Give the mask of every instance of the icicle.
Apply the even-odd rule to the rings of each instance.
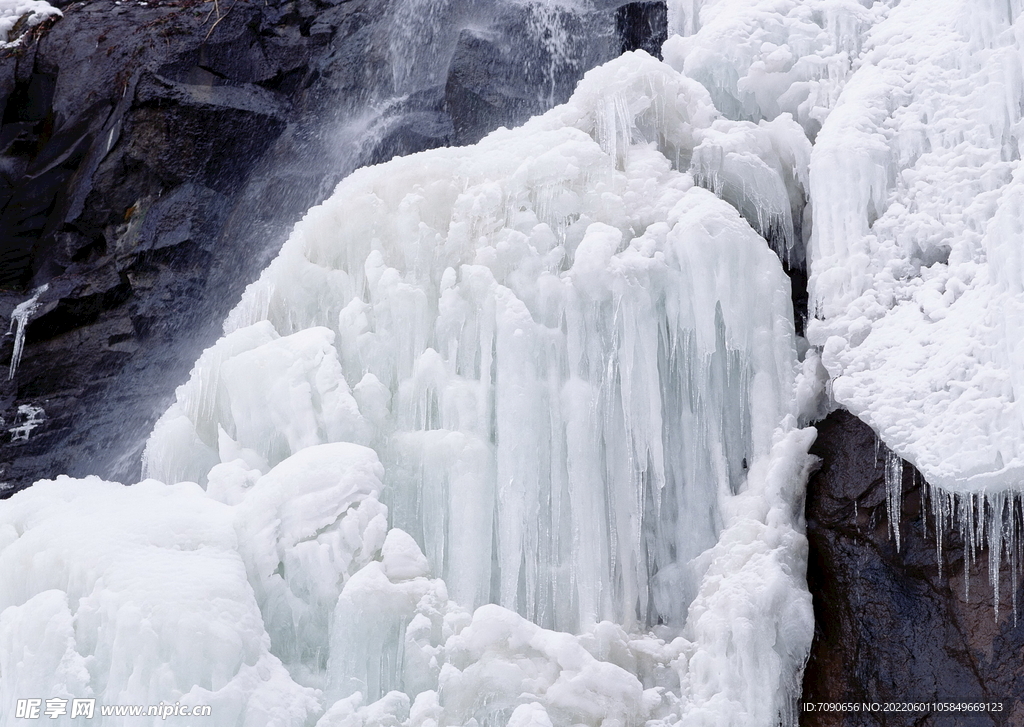
[[[986,498],[987,502],[983,507],[984,527],[987,531],[988,563],[991,584],[993,589],[993,597],[995,617],[998,619],[1000,595],[1000,569],[1002,549],[1004,543],[1003,532],[1004,507],[1006,503],[1005,493],[996,493]]]
[[[986,549],[989,578],[993,593],[993,605],[995,617],[999,615],[1001,591],[1001,571],[1005,562],[1009,561],[1013,618],[1017,619],[1017,592],[1019,583],[1022,546],[1019,531],[1024,519],[1024,495],[1016,491],[974,492],[958,492],[930,485],[915,468],[913,475],[920,488],[923,531],[927,533],[929,508],[935,540],[936,562],[941,580],[945,569],[943,550],[946,533],[955,527],[963,544],[965,601],[970,598],[970,573],[977,561],[979,552]],[[900,520],[901,516],[902,484],[906,463],[877,439],[875,443],[876,467],[880,455],[883,455],[889,533],[899,551],[901,547]]]
[[[38,309],[40,296],[49,288],[49,284],[45,284],[34,289],[31,297],[18,305],[12,312],[9,333],[14,329],[15,340],[9,370],[8,381],[13,380],[22,355],[27,326],[30,318]]]
[[[885,449],[885,464],[884,475],[889,531],[895,542],[898,553],[901,547],[900,521],[901,517],[902,493],[902,485],[904,466],[903,459],[890,450]]]

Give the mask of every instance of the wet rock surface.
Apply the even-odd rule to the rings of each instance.
[[[418,0],[222,0],[90,1],[63,5],[64,18],[35,30],[13,49],[0,49],[0,317],[5,321],[44,284],[27,326],[24,353],[13,377],[0,379],[0,497],[43,477],[93,474],[128,482],[137,479],[142,441],[203,348],[218,338],[222,318],[279,247],[293,223],[356,166],[441,145],[476,140],[496,125],[513,125],[565,98],[586,69],[631,48],[654,46],[664,31],[664,3],[607,3],[578,17],[537,18],[529,6],[453,0],[436,39],[424,34]],[[555,56],[553,38],[576,22],[597,34],[575,54]],[[553,83],[541,92],[533,78],[518,78],[516,62],[526,58]],[[11,362],[16,337],[13,329],[0,343],[0,362]],[[429,51],[430,64],[405,68],[395,63]],[[495,40],[518,32],[519,43]]]
[[[819,436],[812,450],[823,462],[809,482],[806,508],[810,555],[808,579],[814,600],[816,633],[804,680],[804,703],[896,703],[931,702],[1002,703],[1002,711],[977,712],[955,711],[801,712],[800,724],[806,727],[887,727],[1024,726],[1024,590],[1021,583],[1012,584],[1008,565],[1002,569],[999,612],[996,616],[985,551],[965,568],[964,543],[954,532],[944,535],[943,568],[939,573],[932,513],[919,477],[908,464],[904,469],[899,551],[889,531],[884,474],[884,449],[876,449],[876,438],[870,428],[845,411],[836,411],[818,425]],[[1017,590],[1018,615],[1014,622],[1012,588]]]

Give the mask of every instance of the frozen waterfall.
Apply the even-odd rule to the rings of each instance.
[[[7,547],[0,551],[4,651],[19,682],[4,685],[5,709],[33,675],[59,676],[50,688],[142,703],[170,693],[181,703],[210,704],[225,724],[370,724],[384,714],[410,724],[577,724],[772,723],[789,711],[812,632],[800,506],[813,430],[800,428],[812,381],[799,368],[788,281],[778,257],[749,223],[793,244],[792,202],[806,193],[790,167],[810,151],[800,127],[786,117],[760,124],[722,118],[704,87],[639,51],[589,73],[568,103],[512,131],[498,130],[474,147],[435,150],[359,170],[298,225],[278,258],[249,289],[154,431],[146,450],[147,482],[128,489],[93,480],[40,482],[0,511]],[[51,631],[54,651],[27,652],[23,639]],[[695,175],[734,200],[740,211],[694,183]],[[42,582],[29,563],[59,562]],[[71,525],[83,508],[91,513],[88,527]],[[189,588],[171,585],[191,572]]]
[[[473,146],[435,149],[356,171],[296,226],[280,254],[246,292],[148,439],[144,481],[129,488],[94,478],[44,480],[0,504],[0,725],[15,725],[15,702],[26,697],[95,698],[98,704],[211,705],[216,726],[360,727],[789,726],[813,629],[802,509],[815,421],[837,402],[871,424],[891,450],[916,466],[930,483],[940,533],[957,518],[975,546],[987,545],[996,577],[1003,554],[1019,560],[1024,294],[1021,257],[1021,3],[990,0],[675,0],[664,63],[635,51],[589,72],[568,101],[512,130],[498,129]],[[806,339],[795,333],[788,267],[809,266],[812,308]],[[889,454],[889,479],[895,489],[901,460]],[[101,725],[127,725],[127,717],[102,716]]]
[[[865,37],[862,57],[818,135],[810,163],[811,198],[815,201],[809,254],[811,295],[816,319],[807,330],[812,343],[822,346],[835,400],[871,425],[890,449],[917,468],[928,483],[937,539],[953,524],[963,532],[969,558],[986,545],[998,605],[1000,562],[1008,556],[1014,584],[1019,579],[1024,471],[1024,267],[1022,263],[1022,124],[1024,23],[1022,2],[901,2]],[[898,503],[901,476],[889,476],[890,501]]]
[[[351,575],[326,547],[335,519],[312,519],[262,565],[251,568],[276,654],[333,699],[440,690],[446,723],[493,723],[522,702],[520,677],[505,683],[485,656],[499,622],[557,662],[563,659],[538,628],[585,635],[612,628],[640,681],[607,665],[590,689],[606,695],[601,708],[555,698],[554,684],[533,696],[560,723],[613,718],[633,723],[672,713],[671,698],[698,706],[681,684],[711,678],[735,682],[737,710],[778,712],[789,695],[809,640],[809,600],[799,578],[804,557],[795,504],[777,490],[799,488],[811,434],[797,428],[796,357],[788,282],[777,257],[734,208],[695,185],[687,161],[724,179],[737,168],[761,172],[771,182],[749,191],[769,209],[790,210],[781,159],[802,153],[807,142],[793,122],[756,125],[719,118],[704,88],[639,52],[589,73],[569,103],[513,131],[499,130],[474,147],[438,150],[356,172],[298,226],[279,257],[249,289],[227,321],[225,337],[204,355],[146,446],[146,473],[162,481],[200,481],[214,497],[248,512],[283,468],[301,478],[300,460],[330,442],[351,441],[373,448],[383,466],[383,484],[367,487],[362,507],[388,512],[396,543],[423,562],[406,577],[395,577],[386,557]],[[738,636],[728,622],[686,629],[689,604],[722,597],[700,591],[719,539],[732,528],[745,544],[763,548],[778,572],[731,577],[768,650],[736,644],[769,669],[761,674],[705,673],[701,663]],[[482,652],[466,663],[447,653],[479,631],[463,648]],[[342,590],[327,597],[309,591],[309,584],[331,580]],[[763,682],[762,703],[750,702],[748,678]],[[641,668],[642,648],[664,652]],[[624,679],[637,689],[617,695]]]

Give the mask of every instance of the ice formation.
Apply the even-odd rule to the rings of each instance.
[[[1020,2],[769,0],[754,2],[691,0],[671,4],[676,35],[665,44],[666,62],[707,86],[717,107],[731,118],[759,121],[790,113],[814,143],[806,186],[809,191],[803,233],[808,242],[811,305],[810,342],[820,348],[835,401],[870,424],[891,451],[916,467],[927,481],[938,540],[950,526],[961,529],[970,557],[987,545],[994,582],[1003,556],[1010,556],[1014,581],[1019,577],[1022,461],[1022,297],[1020,169],[1022,7]],[[898,521],[902,467],[887,455],[890,516]]]
[[[94,480],[45,482],[16,495],[0,510],[4,708],[25,690],[95,696],[102,703],[175,701],[213,704],[218,724],[333,725],[770,725],[789,720],[812,630],[801,507],[813,430],[805,428],[808,381],[798,361],[788,277],[761,232],[785,255],[803,241],[797,222],[805,177],[791,170],[810,154],[802,128],[787,115],[759,123],[723,118],[704,87],[639,51],[589,73],[569,102],[513,131],[500,129],[473,147],[434,150],[358,171],[298,225],[282,251],[229,316],[223,338],[202,356],[146,446],[147,481],[129,488]],[[30,654],[18,633],[51,634],[44,648]]]
[[[861,58],[817,137],[809,172],[814,211],[810,253],[810,286],[816,318],[808,330],[811,341],[823,347],[823,361],[833,377],[833,398],[872,426],[890,449],[915,466],[931,486],[935,521],[947,524],[955,513],[971,550],[987,543],[995,584],[1003,553],[1019,561],[1020,489],[1024,476],[1024,343],[1024,267],[1021,262],[1022,234],[1021,101],[1024,96],[1021,49],[1024,38],[1021,2],[901,2],[866,36]],[[889,477],[890,484],[898,489],[900,477]]]
[[[26,332],[29,319],[36,313],[39,307],[39,299],[49,288],[47,283],[35,289],[30,297],[16,306],[12,312],[8,334],[14,334],[14,343],[11,360],[9,365],[8,380],[13,380],[23,352]]]
[[[19,405],[16,414],[14,422],[14,426],[7,430],[11,437],[12,441],[27,441],[32,431],[42,424],[45,418],[45,410],[41,407],[30,405]],[[0,421],[1,427],[4,421]]]
[[[871,424],[885,443],[889,508],[897,519],[904,458],[929,481],[939,534],[957,518],[971,551],[985,544],[995,574],[1005,554],[1019,560],[1024,268],[1020,255],[1021,5],[1020,1],[682,0],[673,3],[665,64],[635,52],[588,73],[570,101],[514,130],[499,129],[473,147],[440,149],[359,170],[308,215],[228,318],[223,338],[204,353],[148,441],[145,482],[129,488],[93,479],[42,482],[0,506],[0,726],[20,695],[94,696],[103,703],[212,703],[218,725],[360,726],[774,725],[789,722],[812,627],[801,510],[813,430],[803,427],[823,412],[827,367],[833,399]],[[795,336],[786,266],[807,260],[812,301],[807,343]]]
[[[254,479],[320,443],[344,440],[370,445],[381,457],[390,523],[420,542],[432,576],[396,577],[385,558],[352,576],[339,596],[324,687],[331,698],[382,700],[392,691],[440,690],[445,719],[460,723],[516,707],[523,686],[508,685],[507,705],[495,693],[469,711],[457,707],[449,650],[471,610],[493,601],[505,610],[484,611],[516,627],[577,633],[615,622],[625,636],[657,625],[680,635],[721,532],[767,516],[730,513],[735,498],[752,497],[764,505],[779,496],[744,492],[777,458],[807,461],[794,447],[796,357],[788,284],[777,257],[732,207],[693,184],[694,173],[737,182],[746,170],[751,222],[774,225],[783,239],[793,239],[790,187],[800,182],[781,173],[788,159],[807,152],[807,140],[789,118],[759,125],[725,120],[713,109],[705,89],[641,53],[589,73],[570,102],[514,131],[499,130],[474,147],[438,150],[356,172],[298,226],[283,250],[228,318],[225,338],[204,355],[146,447],[147,473],[161,480],[195,479],[221,492],[222,467]],[[737,690],[746,677],[711,691],[739,712],[778,712],[798,670],[809,633],[806,591],[786,574],[803,558],[793,505],[787,515],[751,540],[778,550],[780,584],[749,579],[741,588],[785,593],[792,609],[760,615],[793,632],[766,642],[778,660],[757,674],[772,699],[748,701]],[[605,699],[624,715],[601,712],[600,719],[646,720],[669,699],[638,688],[636,700]],[[650,680],[648,688],[723,679],[717,668]],[[599,719],[582,708],[543,701],[555,684],[535,695],[563,721]],[[709,617],[707,639],[730,639],[727,623]],[[657,668],[668,671],[687,649],[678,644]],[[695,671],[705,655],[697,641],[690,645]],[[313,676],[324,665],[322,656],[301,668]]]
[[[301,724],[319,708],[314,690],[296,685],[278,659],[269,652],[270,642],[239,551],[232,508],[218,503],[192,482],[169,485],[148,480],[128,488],[94,478],[79,481],[64,477],[39,483],[6,502],[0,515],[0,724],[17,724],[15,700],[29,698],[96,698],[100,704],[153,703],[164,701],[211,705],[218,724]],[[110,719],[107,724],[133,721]]]

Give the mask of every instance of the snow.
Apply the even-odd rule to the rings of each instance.
[[[25,30],[36,26],[52,17],[62,17],[63,13],[58,9],[43,0],[0,0],[0,47],[12,47],[18,42],[18,37],[11,38],[11,33],[17,24],[24,19],[24,23],[21,27]]]
[[[0,681],[0,724],[14,724],[15,700],[33,697],[95,698],[101,704],[176,702],[211,705],[219,724],[300,724],[318,707],[314,692],[295,683],[277,658],[268,652],[270,642],[240,558],[230,508],[212,500],[194,483],[168,485],[148,480],[129,488],[94,478],[75,480],[65,477],[41,482],[6,501],[0,515]]]
[[[989,544],[997,574],[1000,552],[1018,550],[1009,513],[1018,499],[1024,472],[1024,424],[1021,332],[1024,319],[1021,258],[1022,169],[1020,165],[1022,76],[1021,53],[1024,30],[1020,2],[902,2],[866,36],[860,64],[845,85],[815,144],[809,168],[814,230],[810,247],[810,287],[817,319],[807,330],[812,343],[822,347],[822,359],[832,378],[834,400],[867,422],[893,452],[916,467],[932,488],[937,518],[944,523],[950,510],[971,523],[968,541]]]

